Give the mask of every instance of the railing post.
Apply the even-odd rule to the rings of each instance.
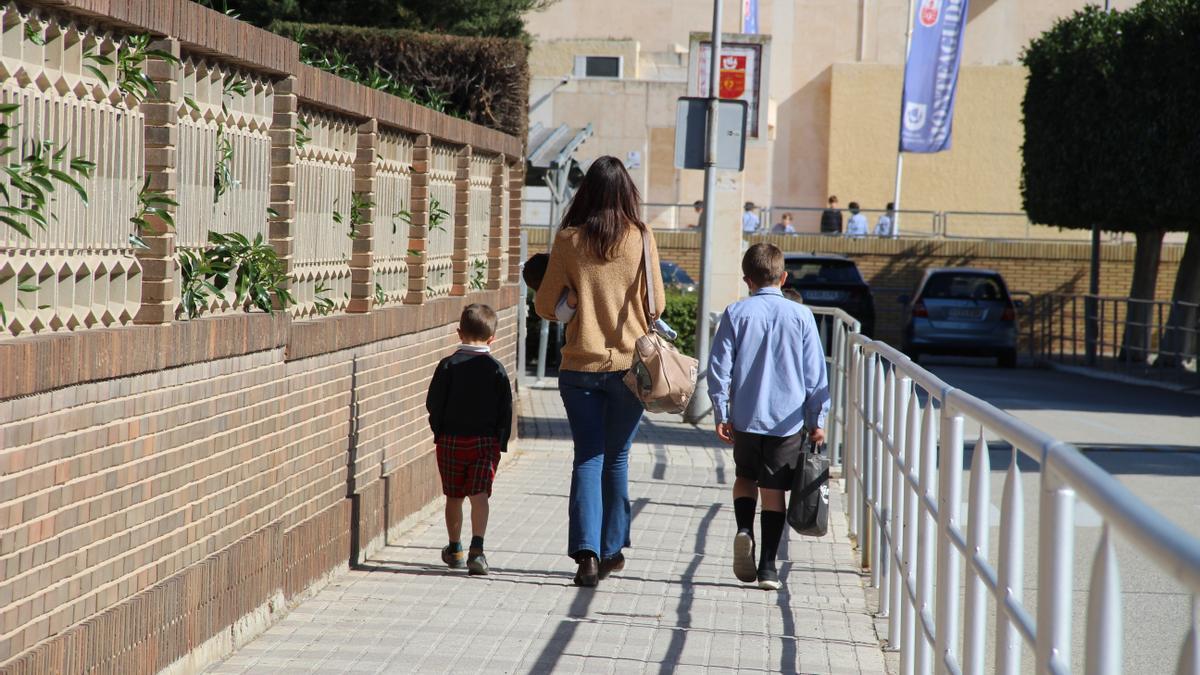
[[[430,171],[432,148],[432,140],[430,134],[419,134],[414,143],[411,176],[411,223],[408,248],[409,252],[407,263],[409,274],[408,292],[405,298],[405,304],[423,304],[426,296],[429,241]]]
[[[859,456],[859,466],[862,478],[861,483],[862,493],[860,497],[861,510],[859,524],[860,566],[865,569],[872,569],[873,519],[871,512],[873,466],[871,466],[871,434],[870,430],[873,396],[874,355],[868,353],[864,350],[862,357],[862,380],[860,384],[859,397],[862,403],[858,448]]]
[[[864,566],[870,570],[870,588],[878,588],[878,547],[879,543],[878,520],[876,514],[878,489],[874,423],[879,415],[876,405],[877,393],[880,389],[877,374],[880,369],[878,354],[870,353],[867,357],[866,379],[867,385],[864,400],[865,407],[863,448],[865,473],[864,480],[864,525],[863,529],[867,546],[864,557]]]
[[[490,210],[488,244],[488,274],[486,288],[490,290],[498,290],[508,275],[508,270],[502,269],[505,249],[510,242],[506,241],[504,203],[504,194],[507,187],[507,166],[501,157],[493,167],[490,185]]]
[[[990,517],[990,455],[982,427],[971,460],[971,474],[968,501],[968,553],[988,561]],[[985,665],[987,592],[982,578],[969,560],[967,564],[964,619],[965,623],[964,650],[962,668],[965,675],[983,675]]]
[[[1066,487],[1044,463],[1042,469],[1039,515],[1039,554],[1036,650],[1038,673],[1056,673],[1070,670],[1073,571],[1074,517],[1074,490]]]
[[[958,640],[960,570],[961,562],[958,552],[951,542],[951,529],[958,527],[961,493],[963,443],[963,416],[951,410],[947,401],[943,401],[941,416],[941,431],[938,504],[938,531],[937,552],[938,556],[936,634],[935,650],[937,672],[949,672],[946,664],[955,658],[956,645]]]
[[[892,470],[889,475],[892,482],[890,531],[891,553],[890,567],[891,571],[890,585],[891,599],[889,605],[888,644],[891,649],[900,648],[902,622],[906,618],[902,609],[904,602],[905,573],[902,556],[906,553],[904,521],[907,482],[905,478],[907,469],[908,455],[906,447],[908,432],[907,410],[912,383],[910,378],[901,374],[893,387],[894,397],[892,420]]]
[[[1087,657],[1085,673],[1089,675],[1117,675],[1121,673],[1121,640],[1125,638],[1121,631],[1121,574],[1117,570],[1117,556],[1112,547],[1112,536],[1107,523],[1100,532],[1100,541],[1096,548],[1096,557],[1092,562],[1092,580],[1087,589],[1087,634],[1084,652]]]
[[[843,342],[843,331],[841,323],[834,319],[833,343],[830,347],[831,360],[828,375],[830,399],[830,410],[826,425],[827,445],[831,466],[837,466],[841,464],[841,455],[839,444],[842,439],[841,425],[844,421],[844,409],[841,399],[844,387],[842,378],[844,374],[840,369],[844,364],[840,350],[840,346]]]
[[[508,208],[509,250],[508,279],[509,283],[516,283],[520,273],[520,266],[524,261],[521,253],[520,242],[523,216],[522,211],[522,194],[524,185],[525,165],[523,157],[509,158],[511,162],[508,172],[508,181],[505,189],[508,191]],[[526,302],[523,297],[520,302]]]
[[[146,74],[157,86],[157,94],[151,92],[138,107],[144,115],[144,169],[148,190],[158,192],[171,199],[176,198],[177,182],[178,106],[182,96],[181,85],[180,42],[173,38],[161,38],[151,42],[147,48],[173,55],[175,61],[152,55],[146,59]],[[136,324],[167,324],[173,321],[178,294],[175,284],[175,226],[156,216],[147,216],[147,225],[140,234],[148,248],[134,250],[141,265],[141,304],[134,318]],[[177,207],[164,205],[165,210],[175,214]]]
[[[858,499],[859,492],[858,481],[860,463],[857,452],[858,444],[858,432],[860,428],[858,408],[860,369],[860,351],[857,345],[850,345],[847,379],[848,383],[847,403],[846,442],[844,457],[844,478],[847,496],[846,502],[849,524],[849,534],[856,538],[856,544],[861,547],[861,531],[859,525],[860,509]]]
[[[459,150],[456,160],[454,227],[452,262],[452,277],[451,296],[461,296],[466,294],[469,288],[470,264],[469,238],[471,213],[470,202],[470,173],[473,151],[469,144]]]
[[[296,186],[296,169],[297,151],[295,142],[298,119],[298,98],[295,93],[296,76],[291,76],[274,82],[272,124],[270,129],[271,147],[271,165],[269,198],[272,212],[269,216],[268,234],[271,245],[283,263],[287,276],[285,288],[292,288],[293,257]],[[275,309],[282,309],[276,296]]]
[[[916,598],[909,591],[917,591],[918,527],[921,516],[919,491],[910,486],[919,479],[921,459],[921,413],[919,401],[914,391],[910,391],[907,404],[908,428],[905,458],[907,474],[903,479],[905,498],[904,504],[903,579],[903,608],[901,642],[901,675],[912,675],[915,671],[915,655],[917,632]]]
[[[372,119],[360,124],[357,133],[357,152],[354,167],[355,174],[353,203],[349,217],[354,237],[350,263],[351,275],[351,288],[350,301],[347,308],[347,313],[367,313],[372,309],[374,297],[373,256],[373,241],[375,181],[379,143],[378,120]]]
[[[998,603],[1005,603],[1010,597],[1020,604],[1023,593],[1023,542],[1024,520],[1023,492],[1018,461],[1020,450],[1014,447],[1009,468],[1006,475],[1001,505],[1001,513],[998,570]],[[1015,626],[1002,609],[997,608],[996,660],[996,672],[1002,675],[1015,675],[1020,672],[1021,639]]]
[[[936,539],[936,522],[927,502],[935,498],[938,420],[933,395],[930,391],[922,418],[922,443],[920,453],[920,471],[919,482],[921,494],[918,507],[918,531],[917,612],[918,622],[915,672],[922,674],[931,672],[933,660],[933,648],[922,625],[928,625],[931,630],[935,627],[933,613],[934,595],[934,571]]]
[[[892,553],[896,546],[895,531],[890,527],[893,515],[892,506],[892,498],[894,459],[892,453],[896,376],[894,363],[889,365],[884,376],[884,386],[880,392],[883,413],[876,443],[880,459],[879,520],[880,542],[878,559],[880,584],[879,597],[879,616],[891,617]],[[894,622],[889,618],[889,625]],[[896,646],[893,642],[889,646]]]

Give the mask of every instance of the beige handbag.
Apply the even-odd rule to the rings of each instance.
[[[643,263],[646,275],[647,293],[647,303],[646,307],[649,332],[636,341],[633,365],[624,377],[624,382],[641,402],[648,412],[682,413],[695,392],[699,361],[678,351],[671,342],[655,330],[654,324],[658,318],[654,293],[653,273],[648,235],[643,232]]]

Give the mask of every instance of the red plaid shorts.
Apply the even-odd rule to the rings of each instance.
[[[494,478],[500,459],[500,451],[499,439],[495,437],[473,436],[461,436],[443,434],[436,436],[436,456],[444,494],[452,498],[462,498],[485,492],[490,496]]]

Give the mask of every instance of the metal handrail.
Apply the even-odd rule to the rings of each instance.
[[[996,614],[993,638],[997,673],[1019,671],[1022,642],[1033,650],[1038,673],[1069,673],[1074,570],[1074,502],[1081,498],[1101,516],[1104,525],[1094,561],[1086,614],[1086,657],[1088,673],[1121,672],[1122,615],[1113,534],[1123,536],[1191,592],[1195,608],[1200,600],[1200,541],[1176,527],[1070,444],[1064,443],[967,392],[952,387],[887,344],[848,333],[845,480],[850,531],[859,544],[862,566],[870,568],[872,588],[878,588],[880,615],[888,617],[887,643],[900,651],[901,673],[983,673],[986,660],[989,597]],[[1023,454],[1040,463],[1042,475],[1036,518],[1038,523],[1036,617],[1023,600],[1025,517],[1018,457]],[[1002,494],[998,565],[989,563],[990,455],[985,430],[1013,447]],[[981,425],[972,452],[965,521],[960,512],[963,483],[963,427],[966,416]],[[1197,612],[1192,612],[1179,672],[1196,668]],[[960,632],[960,590],[964,603]]]
[[[832,466],[839,466],[843,464],[845,430],[847,417],[845,410],[846,402],[845,381],[848,375],[849,335],[861,333],[861,323],[842,309],[831,307],[808,306],[818,320],[818,325],[822,345],[828,346],[826,359],[831,403],[827,423],[827,446],[830,450],[830,458]]]

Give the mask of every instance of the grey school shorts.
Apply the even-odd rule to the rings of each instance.
[[[736,431],[734,430],[734,449],[735,471],[737,477],[756,481],[760,488],[783,490],[789,490],[792,485],[794,471],[798,464],[803,443],[808,433],[805,429],[790,436],[783,437]]]

